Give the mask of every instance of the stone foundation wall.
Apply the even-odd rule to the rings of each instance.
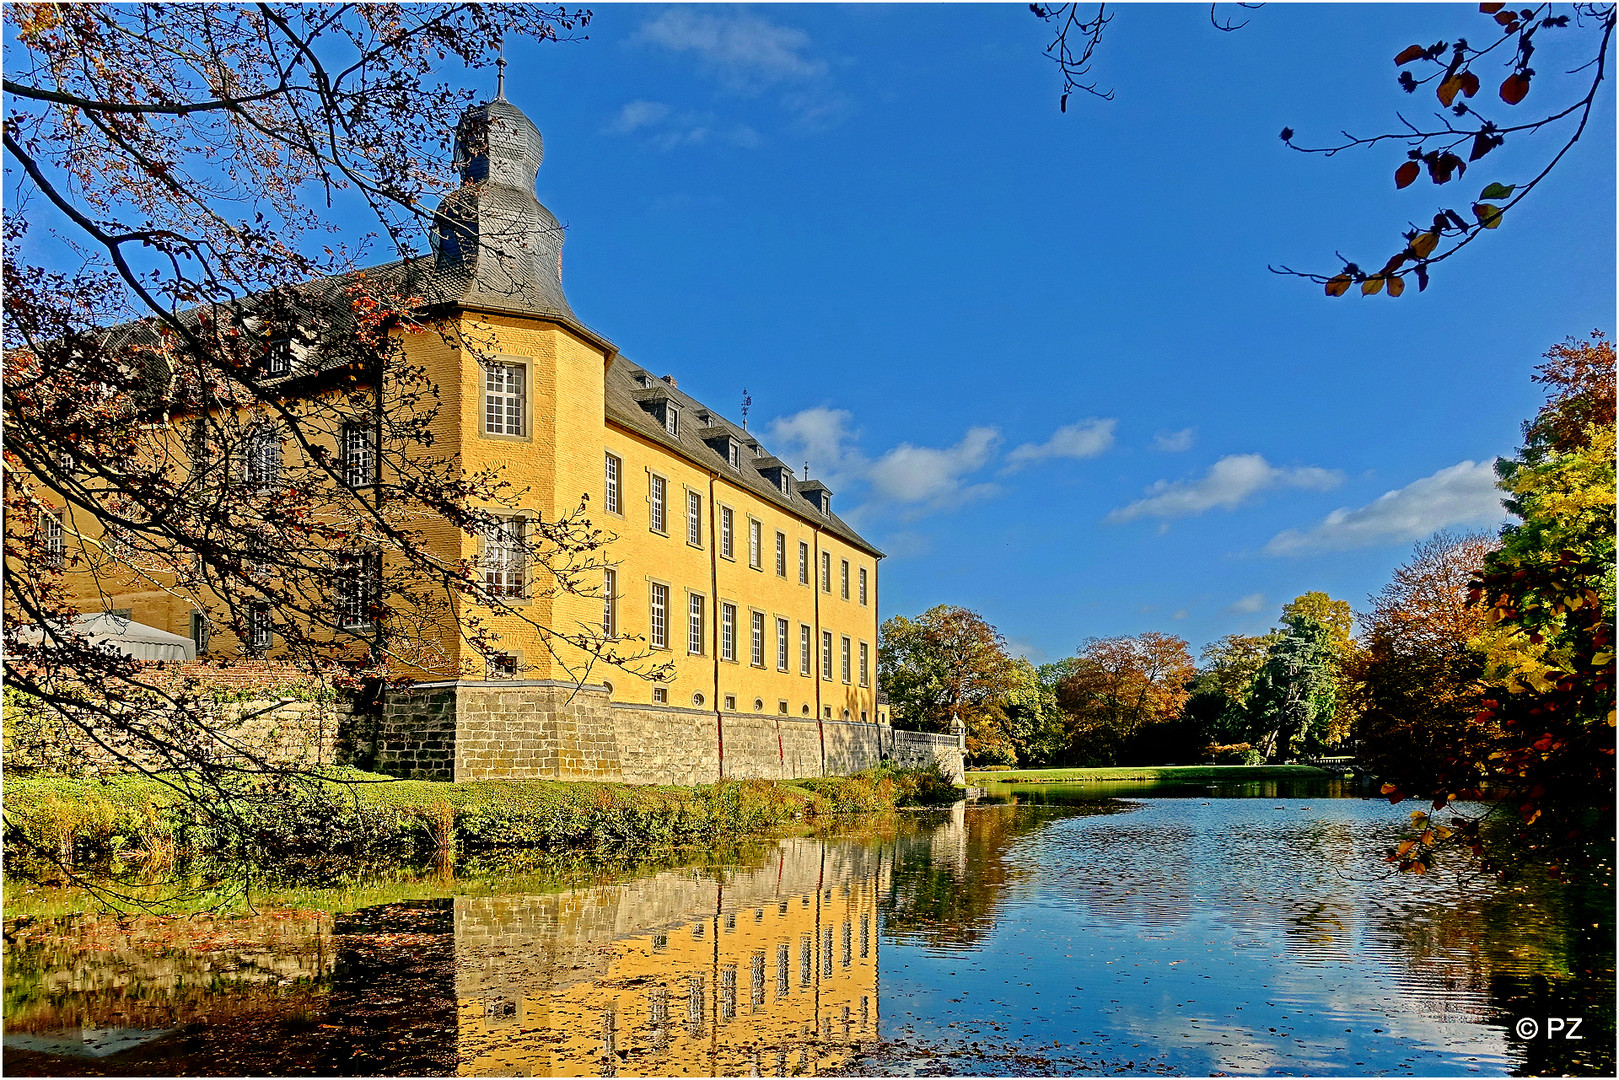
[[[957,786],[965,784],[964,755],[964,740],[957,736],[898,730],[892,732],[891,760],[895,766],[913,768],[936,767]]]
[[[375,759],[377,771],[403,777],[436,780],[517,779],[595,780],[645,784],[696,785],[724,778],[777,780],[854,773],[891,759],[900,764],[930,765],[937,762],[960,783],[962,775],[960,743],[954,738],[893,732],[888,725],[755,714],[723,713],[672,706],[610,703],[606,687],[535,681],[474,682],[430,683],[389,691],[378,725]]]
[[[825,774],[830,775],[848,775],[879,764],[886,759],[885,733],[892,732],[886,725],[845,721],[827,720],[822,722],[825,750]]]
[[[454,685],[426,685],[388,691],[375,737],[374,766],[378,772],[407,779],[449,781],[454,779],[457,719],[457,694]]]
[[[48,705],[27,700],[5,710],[4,767],[102,775],[126,771],[132,765],[160,770],[178,764],[209,761],[229,766],[247,766],[260,758],[274,765],[301,767],[329,766],[345,759],[339,745],[352,719],[347,704],[328,700],[301,700],[291,697],[257,697],[242,701],[202,702],[198,709],[181,714],[156,710],[138,715],[140,727],[174,753],[160,752],[147,740],[134,738],[110,725],[97,728],[91,736]]]
[[[719,776],[719,746],[716,716],[713,712],[680,707],[615,704],[611,708],[617,743],[618,778],[627,783],[691,785],[714,782]]]

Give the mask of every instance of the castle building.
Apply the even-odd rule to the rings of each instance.
[[[405,358],[440,388],[433,447],[471,476],[493,467],[523,502],[480,538],[440,529],[433,542],[482,567],[486,586],[523,611],[485,616],[499,651],[473,650],[463,627],[443,627],[444,668],[389,692],[371,736],[379,771],[428,779],[547,778],[695,784],[725,777],[783,778],[855,771],[882,760],[932,760],[942,747],[948,772],[961,769],[956,738],[894,736],[877,693],[880,551],[835,514],[827,485],[801,476],[744,428],[632,361],[575,316],[562,290],[560,226],[534,194],[544,146],[538,128],[501,94],[463,115],[456,137],[461,186],[445,197],[435,217],[432,253],[365,272],[420,296],[444,333],[404,340]],[[600,590],[525,590],[526,568],[502,557],[531,521],[554,522],[583,505],[592,524],[608,535]],[[543,632],[581,627],[637,641],[664,675],[653,680],[601,662]],[[196,636],[199,616],[170,592],[151,590],[107,598],[104,606],[164,631]],[[341,459],[371,469],[363,432],[351,448],[347,429],[336,436]],[[446,619],[471,617],[453,606]]]

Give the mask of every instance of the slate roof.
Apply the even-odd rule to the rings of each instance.
[[[786,495],[761,474],[760,469],[783,463],[762,448],[757,458],[748,451],[749,445],[760,445],[756,436],[648,371],[620,356],[612,361],[605,375],[605,413],[608,421],[666,449],[701,468],[710,469],[735,482],[756,497],[787,510],[879,559],[884,554],[834,513],[824,514],[798,492],[800,481],[794,480],[792,496]],[[641,390],[658,388],[682,409],[678,436],[671,436],[657,417],[640,405]],[[743,447],[741,470],[733,470],[725,456],[705,441],[718,426],[726,429]],[[706,422],[701,420],[702,413],[710,417]]]

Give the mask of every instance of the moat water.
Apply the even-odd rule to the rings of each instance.
[[[1038,785],[992,791],[989,802],[763,845],[731,863],[549,877],[484,871],[392,888],[390,903],[265,911],[243,918],[6,915],[4,1065],[12,1075],[932,1075],[1157,1074],[1396,1075],[1612,1074],[1615,1068],[1612,867],[1599,880],[1560,885],[1533,871],[1509,881],[1444,874],[1392,876],[1382,854],[1397,838],[1408,811],[1322,783],[1225,789]]]

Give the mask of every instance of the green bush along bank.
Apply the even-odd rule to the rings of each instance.
[[[594,782],[482,781],[455,783],[398,780],[354,770],[334,770],[321,778],[243,785],[223,799],[182,795],[186,778],[124,775],[99,781],[40,775],[6,779],[4,787],[4,842],[8,860],[85,863],[117,857],[142,861],[147,870],[166,868],[179,859],[205,857],[243,862],[292,881],[313,881],[453,850],[463,852],[508,848],[607,852],[714,842],[837,814],[875,812],[954,801],[961,793],[935,772],[881,768],[848,777],[822,777],[792,781],[730,780],[694,787],[646,786]]]

